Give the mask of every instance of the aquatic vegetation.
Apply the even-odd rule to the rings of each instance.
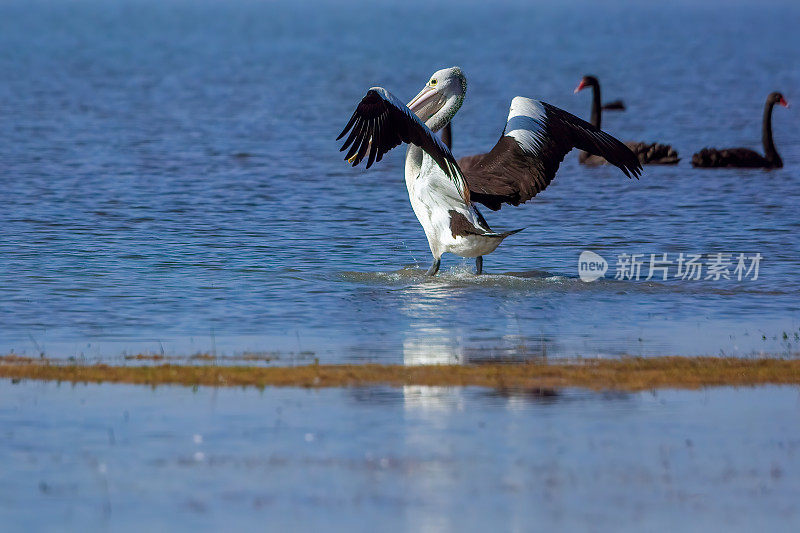
[[[518,364],[442,365],[413,366],[369,364],[308,365],[288,367],[234,366],[210,364],[196,365],[165,364],[141,366],[114,365],[97,363],[85,364],[62,360],[26,358],[11,355],[0,357],[0,376],[17,381],[23,379],[93,383],[123,383],[155,386],[165,384],[192,386],[358,387],[372,385],[475,386],[499,389],[555,389],[573,387],[601,390],[635,391],[662,388],[691,389],[716,386],[800,385],[800,360],[771,358],[673,357],[602,359],[529,362]]]

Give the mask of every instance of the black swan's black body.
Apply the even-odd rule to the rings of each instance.
[[[787,103],[780,92],[774,92],[767,96],[762,123],[762,142],[764,150],[764,156],[752,150],[745,148],[733,148],[723,149],[705,148],[693,155],[692,162],[693,167],[710,168],[781,168],[783,163],[774,145],[772,130],[772,111],[776,103],[788,107]]]

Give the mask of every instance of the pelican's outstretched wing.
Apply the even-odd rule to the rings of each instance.
[[[515,97],[512,101],[507,123],[501,138],[489,153],[466,157],[459,160],[470,190],[473,201],[482,203],[493,210],[498,210],[504,202],[515,206],[527,201],[546,188],[553,179],[564,156],[574,147],[603,157],[612,164],[620,168],[627,177],[638,177],[642,169],[637,156],[620,141],[570,113],[543,102],[522,97]]]
[[[446,145],[404,104],[388,91],[380,87],[372,87],[363,98],[337,140],[341,139],[345,134],[350,133],[340,151],[348,150],[344,158],[356,166],[368,155],[367,169],[376,161],[380,161],[385,153],[402,143],[414,144],[426,152],[455,184],[465,202],[469,203],[469,189],[456,160]]]

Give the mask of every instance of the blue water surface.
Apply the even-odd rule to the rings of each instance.
[[[800,434],[797,387],[775,387],[625,394],[576,391],[511,391],[426,387],[338,389],[226,389],[108,385],[75,386],[28,382],[16,384],[0,382],[0,454],[6,458],[0,478],[0,513],[4,531],[209,531],[232,530],[297,531],[571,531],[796,531],[800,525]]]
[[[0,9],[0,352],[111,358],[138,351],[173,354],[275,352],[285,359],[316,357],[324,361],[438,362],[510,357],[692,354],[796,354],[800,328],[799,271],[800,187],[800,5],[793,2],[690,3],[476,2],[338,2],[9,0]],[[396,149],[371,170],[352,169],[342,159],[334,139],[368,86],[383,85],[405,101],[417,93],[433,70],[458,64],[470,80],[466,101],[453,123],[456,156],[489,150],[501,132],[512,96],[536,97],[586,117],[590,95],[571,91],[584,73],[600,77],[606,99],[625,99],[627,112],[605,114],[604,128],[623,139],[670,142],[684,158],[677,167],[648,167],[640,181],[630,181],[613,168],[584,168],[569,154],[552,186],[526,206],[484,213],[495,228],[528,227],[486,258],[487,277],[473,277],[471,262],[449,255],[437,280],[422,277],[431,259],[425,237],[409,206],[403,179],[403,149]],[[613,280],[613,267],[618,254],[682,253],[762,254],[758,280]],[[794,107],[774,110],[775,139],[786,166],[779,170],[693,170],[690,155],[706,145],[759,147],[762,104],[771,90],[781,90]],[[578,255],[588,248],[612,263],[605,279],[586,284],[577,277]]]

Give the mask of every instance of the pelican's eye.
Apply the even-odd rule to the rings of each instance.
[[[437,85],[437,80],[435,79],[431,79],[429,83],[432,87]]]

